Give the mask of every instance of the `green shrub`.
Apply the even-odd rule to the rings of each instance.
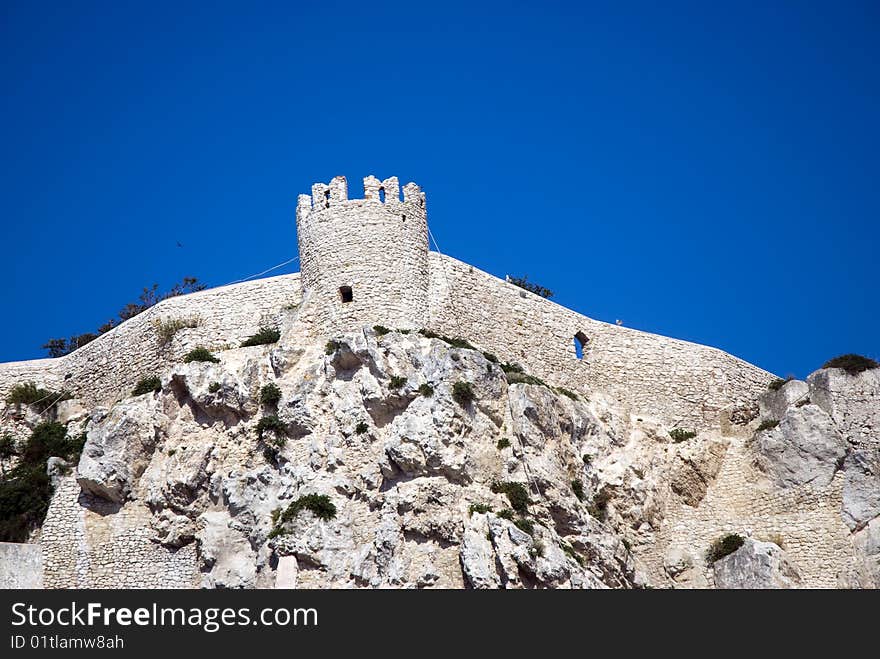
[[[419,394],[425,397],[432,397],[434,393],[434,389],[429,383],[425,383],[420,385],[418,389]]]
[[[389,383],[389,389],[399,389],[405,385],[407,381],[407,378],[403,376],[391,376]]]
[[[529,282],[527,275],[522,277],[514,277],[508,276],[507,281],[512,284],[547,299],[551,298],[555,294],[551,290],[533,282]]]
[[[219,363],[220,360],[210,352],[207,348],[199,346],[190,351],[183,359],[184,363],[201,362],[206,362]]]
[[[521,530],[529,535],[532,535],[534,531],[534,525],[532,521],[526,518],[519,518],[514,521],[514,525]]]
[[[291,503],[280,515],[278,519],[281,524],[291,521],[303,510],[307,510],[311,512],[319,519],[326,521],[335,518],[337,511],[335,506],[327,495],[310,494],[300,497]]]
[[[768,385],[768,389],[772,391],[778,391],[788,382],[794,379],[793,376],[788,376],[786,379],[777,378],[771,381]]]
[[[761,432],[767,430],[773,429],[779,425],[779,420],[765,419],[759,425],[756,432]]]
[[[522,514],[527,512],[528,506],[531,502],[526,487],[521,483],[508,481],[502,482],[496,481],[492,483],[490,488],[493,493],[502,493],[506,495],[513,509]]]
[[[334,354],[338,349],[340,345],[337,341],[331,340],[326,343],[325,348],[325,354],[329,356]]]
[[[572,400],[577,401],[580,397],[574,392],[568,389],[561,387],[556,387],[555,390],[556,392],[569,398]]]
[[[472,402],[475,398],[475,394],[471,383],[463,381],[459,381],[453,384],[452,397],[456,402],[463,406]]]
[[[27,540],[30,530],[39,525],[45,516],[52,493],[51,483],[46,471],[47,460],[51,457],[59,457],[70,462],[76,462],[85,442],[85,434],[75,437],[68,436],[65,426],[52,422],[44,422],[34,428],[29,438],[18,452],[21,458],[18,464],[8,472],[0,483],[0,542],[23,542]]]
[[[510,441],[508,438],[503,438],[498,440],[497,445],[497,447],[500,451],[511,446]]]
[[[266,405],[277,405],[281,398],[282,393],[279,387],[275,383],[271,382],[262,386],[260,392],[260,403]]]
[[[426,329],[421,329],[418,333],[427,338],[433,338],[438,339],[448,344],[452,347],[457,348],[476,350],[476,349],[467,339],[449,337],[441,335]]]
[[[707,551],[706,556],[707,561],[711,564],[732,553],[739,549],[743,545],[745,541],[743,537],[737,534],[728,534],[719,538],[712,543]]]
[[[549,388],[549,385],[539,378],[528,374],[512,372],[507,374],[506,375],[509,384],[520,384],[518,383],[542,386]]]
[[[571,488],[576,497],[583,502],[585,495],[583,484],[581,480],[576,479],[571,481]]]
[[[518,373],[524,373],[524,369],[518,364],[509,362],[505,362],[499,365],[505,374]]]
[[[483,355],[485,359],[491,363],[496,364],[500,363],[499,362],[499,361],[495,355],[491,353],[487,352],[482,352]]]
[[[260,440],[264,440],[264,432],[269,431],[274,435],[274,439],[273,443],[278,447],[283,447],[286,442],[287,430],[287,426],[275,415],[262,416],[258,422],[256,427],[257,435]]]
[[[478,503],[470,504],[469,511],[469,515],[473,515],[475,513],[485,513],[492,512],[492,507],[487,505]]]
[[[585,454],[582,456],[582,460],[585,465],[589,465],[590,464],[592,460],[592,456],[589,455],[589,454]]]
[[[147,376],[139,380],[132,392],[132,396],[137,396],[153,392],[153,393],[161,391],[162,386],[160,378],[157,376],[153,375],[151,376]]]
[[[248,347],[271,344],[277,343],[280,338],[280,330],[274,327],[266,326],[261,326],[256,334],[252,335],[243,342],[242,341],[241,347]]]
[[[209,393],[217,393],[221,388],[221,384],[217,382],[213,382],[209,384],[208,389]]]
[[[861,355],[853,354],[846,354],[834,358],[826,362],[822,367],[823,369],[834,368],[838,368],[842,369],[851,375],[856,375],[864,371],[873,369],[880,368],[880,363],[870,358]]]
[[[696,437],[697,433],[695,431],[679,428],[675,428],[669,431],[670,438],[676,443],[680,443]]]
[[[31,382],[15,385],[7,396],[6,402],[10,404],[33,406],[38,413],[42,414],[57,403],[63,400],[69,400],[72,396],[63,390],[58,392],[41,388]]]
[[[509,508],[504,508],[497,513],[498,517],[505,519],[512,522],[515,518],[515,514],[513,510]]]
[[[377,336],[381,337],[387,334],[392,331],[390,329],[384,326],[380,325],[374,325],[373,328],[377,335]]]
[[[607,517],[608,510],[606,510],[611,499],[611,495],[609,491],[605,489],[602,489],[595,494],[591,502],[587,505],[587,509],[590,515],[603,522]]]
[[[368,432],[369,428],[368,424],[362,420],[356,425],[355,432],[360,435],[360,434],[364,434]]]
[[[178,331],[182,329],[199,327],[200,319],[198,316],[190,317],[162,319],[157,319],[152,322],[157,335],[158,342],[163,346],[169,344]]]

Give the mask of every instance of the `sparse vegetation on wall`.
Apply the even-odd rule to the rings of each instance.
[[[307,510],[320,520],[328,521],[336,517],[337,511],[336,507],[327,495],[309,494],[298,498],[290,504],[283,512],[279,510],[274,512],[272,517],[274,526],[268,537],[273,538],[285,534],[284,524],[293,520],[300,512]]]
[[[584,489],[582,481],[578,479],[571,480],[571,487],[572,491],[579,500],[583,501],[585,497]]]
[[[434,388],[428,383],[423,383],[425,384],[420,385],[418,389],[419,394],[424,397],[429,397],[433,396],[434,392]]]
[[[788,382],[794,379],[793,376],[788,376],[786,379],[777,378],[771,381],[768,385],[768,389],[772,391],[778,391]]]
[[[407,378],[403,376],[392,376],[389,381],[389,388],[394,390],[399,389],[405,385],[407,381]]]
[[[185,317],[162,319],[157,319],[152,322],[157,335],[157,339],[160,345],[165,346],[169,344],[178,331],[182,329],[198,327],[201,321],[199,316]]]
[[[756,432],[761,432],[767,430],[773,429],[779,425],[779,421],[771,419],[764,419],[759,425]]]
[[[154,375],[141,378],[136,385],[132,392],[132,396],[137,396],[152,392],[156,392],[161,391],[162,386],[160,378]]]
[[[507,281],[512,284],[544,298],[548,299],[553,297],[554,293],[549,289],[533,282],[528,281],[528,276],[526,275],[522,277],[507,276]]]
[[[145,311],[163,300],[173,297],[203,290],[207,287],[193,277],[184,277],[182,281],[175,284],[165,293],[158,293],[158,284],[154,284],[151,288],[144,288],[137,302],[131,302],[127,304],[119,311],[117,319],[111,319],[97,328],[96,332],[86,333],[65,338],[52,338],[41,347],[46,350],[49,357],[59,357],[68,354],[92,341],[115,327],[119,324]]]
[[[280,337],[280,330],[274,327],[266,326],[262,326],[256,334],[252,335],[241,344],[242,347],[249,347],[263,345],[273,344],[279,341]]]
[[[48,410],[60,401],[71,399],[71,395],[64,391],[57,392],[55,391],[44,389],[31,382],[15,385],[7,396],[6,403],[14,405],[24,405],[29,406],[41,414]]]
[[[362,421],[357,424],[355,428],[355,432],[360,435],[360,434],[364,434],[368,432],[369,428],[368,423]]]
[[[219,363],[220,360],[210,352],[207,348],[199,346],[190,351],[183,359],[184,363],[201,362]]]

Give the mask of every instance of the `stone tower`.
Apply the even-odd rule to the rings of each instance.
[[[428,238],[425,195],[415,183],[404,186],[401,200],[398,179],[393,177],[380,181],[371,175],[364,179],[365,198],[348,199],[346,178],[334,177],[329,185],[319,183],[312,186],[312,195],[299,195],[297,207],[297,231],[304,301],[311,309],[317,334],[327,334],[380,324],[393,329],[416,329],[426,326],[428,317]]]

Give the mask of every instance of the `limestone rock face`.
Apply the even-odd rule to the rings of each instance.
[[[874,588],[880,578],[880,497],[875,375],[822,372],[731,408],[729,423],[677,443],[660,420],[620,406],[620,400],[598,391],[570,391],[515,380],[485,354],[413,332],[363,330],[317,342],[216,350],[220,363],[178,364],[162,375],[163,390],[85,411],[73,400],[61,410],[69,429],[86,432],[86,444],[74,475],[58,460],[51,461],[57,508],[64,497],[65,513],[53,517],[47,537],[53,544],[53,584],[83,583],[78,572],[64,583],[61,569],[99,572],[101,586],[136,586],[150,562],[161,561],[161,580],[205,588],[640,588],[754,588],[812,586],[816,567],[804,566],[803,555],[822,538],[822,560],[835,560],[835,572],[821,584]],[[789,549],[755,539],[711,566],[705,549],[724,532],[778,540]],[[271,382],[282,392],[277,402],[260,403],[260,389]],[[777,427],[755,433],[760,420],[779,420]],[[459,383],[469,384],[472,398],[454,395]],[[85,537],[98,548],[84,556]],[[257,430],[267,417],[275,430]],[[785,513],[766,520],[777,504]]]
[[[120,503],[126,499],[150,462],[162,428],[167,423],[167,419],[158,408],[156,400],[150,394],[130,399],[117,404],[104,416],[100,410],[93,418],[77,470],[79,483],[83,490],[113,502]]]
[[[780,488],[811,483],[821,488],[830,482],[846,454],[847,443],[831,417],[815,404],[788,408],[777,427],[756,433],[757,458],[758,465],[773,478]],[[792,382],[783,389],[790,389]]]
[[[777,589],[798,587],[802,580],[794,566],[790,563],[782,549],[773,543],[747,539],[739,549],[715,562],[713,566],[713,570],[716,587],[724,589]]]

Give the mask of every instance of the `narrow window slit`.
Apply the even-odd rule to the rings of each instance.
[[[341,286],[339,289],[340,298],[343,303],[349,303],[353,301],[353,292],[351,286]]]

